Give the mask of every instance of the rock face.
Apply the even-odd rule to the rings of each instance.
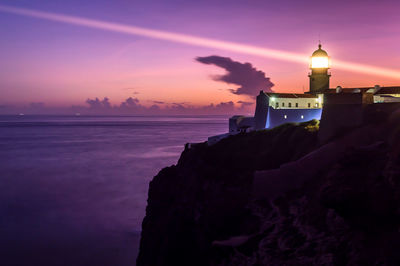
[[[150,184],[148,204],[144,221],[137,265],[347,265],[400,265],[400,255],[398,249],[400,242],[400,150],[399,119],[394,115],[386,121],[364,125],[327,143],[318,143],[318,122],[312,121],[298,125],[288,124],[270,130],[254,132],[230,137],[212,146],[199,144],[185,150],[176,166],[163,168]],[[318,167],[322,159],[324,167]],[[284,184],[279,184],[279,180],[285,180]]]

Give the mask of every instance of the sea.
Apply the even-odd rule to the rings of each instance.
[[[81,266],[79,265],[112,266],[135,265],[139,244],[141,225],[145,212],[149,182],[164,167],[175,164],[184,148],[185,143],[206,141],[209,136],[228,132],[228,117],[224,116],[41,116],[19,115],[17,116],[0,116],[0,265],[40,265]]]

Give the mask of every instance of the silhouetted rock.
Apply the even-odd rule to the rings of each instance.
[[[177,165],[165,168],[150,183],[148,204],[144,221],[139,255],[136,265],[385,265],[400,265],[400,255],[398,249],[400,242],[400,116],[394,114],[385,121],[376,121],[372,124],[366,123],[326,143],[318,143],[317,133],[318,121],[312,121],[296,125],[286,124],[273,129],[232,136],[212,146],[204,144],[193,145],[182,153]]]

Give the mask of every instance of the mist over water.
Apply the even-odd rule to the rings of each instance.
[[[0,261],[1,265],[133,265],[136,257],[142,221],[145,212],[148,184],[151,179],[162,168],[176,163],[186,142],[204,142],[208,136],[227,132],[227,117],[215,116],[181,117],[101,117],[35,116],[0,116]]]

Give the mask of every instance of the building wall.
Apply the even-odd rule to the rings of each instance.
[[[374,95],[373,98],[373,102],[376,103],[385,103],[396,102],[400,102],[400,94],[391,94],[389,95]]]
[[[325,105],[329,105],[352,104],[362,104],[363,102],[363,94],[361,93],[329,93],[324,95],[324,101]]]
[[[306,98],[300,97],[298,98],[268,97],[262,90],[257,97],[255,115],[254,119],[255,129],[259,130],[267,128],[271,128],[285,123],[294,122],[298,123],[321,118],[323,100],[323,96],[319,95],[315,97]],[[285,106],[281,106],[283,102]],[[229,127],[233,129],[233,125]],[[278,102],[278,108],[276,105]]]
[[[371,93],[363,93],[362,96],[362,100],[363,104],[373,104],[374,102],[374,95]]]
[[[321,142],[325,142],[334,137],[339,136],[343,133],[347,133],[348,131],[363,125],[374,123],[380,123],[390,118],[393,113],[400,110],[400,102],[395,103],[386,103],[364,104],[325,104],[322,114],[319,133],[318,132],[318,137]]]
[[[318,133],[318,137],[320,141],[325,142],[335,136],[339,135],[343,132],[345,132],[352,128],[357,127],[361,125],[363,120],[363,104],[329,104],[325,103],[322,113],[319,132]]]
[[[229,118],[229,133],[246,132],[255,128],[255,121],[254,117],[236,116],[232,116],[234,117]]]
[[[278,98],[270,97],[269,100],[269,106],[275,109],[300,109],[317,108],[321,108],[321,107],[323,103],[323,97],[321,96],[322,97],[312,98]],[[297,102],[297,107],[296,105]]]
[[[330,75],[328,72],[328,69],[322,68],[314,68],[309,75],[310,81],[310,92],[313,93],[323,92],[325,90],[329,89],[329,85]]]
[[[264,129],[266,124],[268,112],[269,101],[269,97],[262,91],[259,92],[261,93],[257,96],[256,101],[256,107],[254,119],[255,125],[255,129],[258,130]]]
[[[319,120],[321,118],[322,108],[304,109],[276,109],[269,107],[268,112],[267,120],[264,128],[272,128],[279,125],[292,122],[297,123],[308,121],[315,119]]]

